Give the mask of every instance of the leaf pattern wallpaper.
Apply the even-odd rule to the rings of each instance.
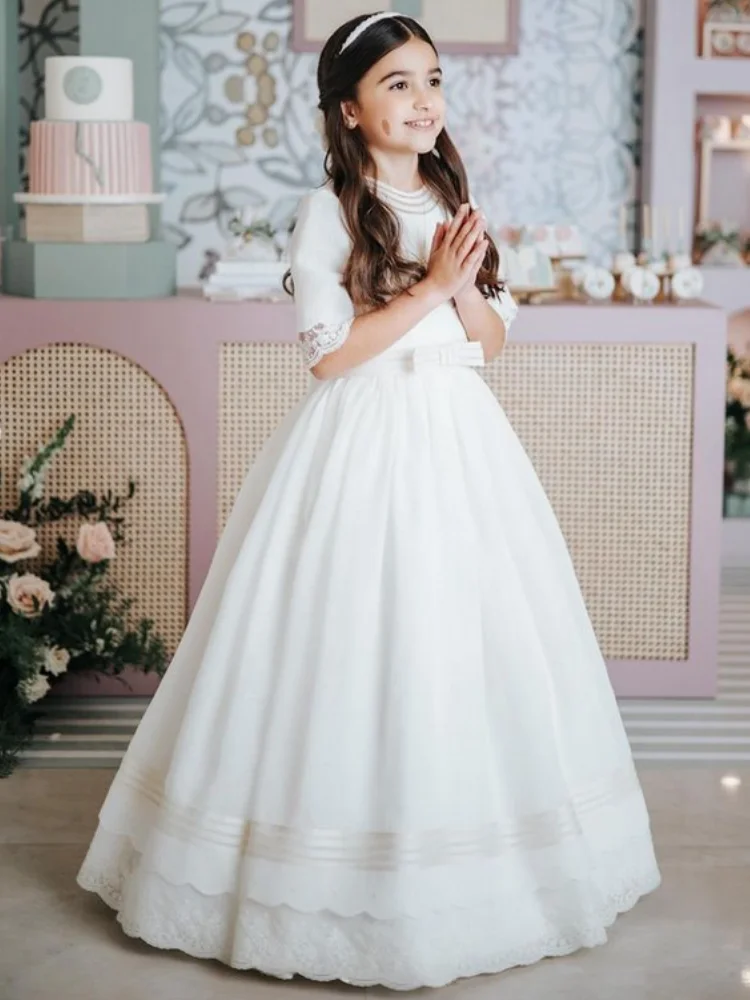
[[[27,187],[26,154],[29,138],[30,122],[44,117],[44,61],[49,56],[78,54],[79,48],[78,15],[78,0],[21,0],[19,26],[20,116],[21,173],[24,191]]]
[[[521,50],[518,56],[443,56],[450,129],[464,157],[475,198],[495,223],[576,222],[581,227],[591,256],[602,260],[617,245],[619,205],[636,202],[641,132],[643,37],[641,0],[521,0]],[[317,124],[316,54],[293,52],[289,46],[292,19],[291,0],[161,0],[160,18],[162,187],[168,194],[163,213],[165,237],[179,245],[179,284],[195,285],[207,250],[223,250],[229,218],[238,207],[250,205],[276,228],[285,228],[293,217],[301,194],[322,180],[322,150]],[[72,54],[78,51],[77,0],[23,0],[21,25],[22,91],[22,139],[26,141],[29,120],[43,115],[42,93],[44,57],[53,54]]]
[[[520,55],[516,56],[443,56],[450,128],[466,163],[474,195],[493,221],[515,223],[571,221],[581,225],[591,256],[602,260],[617,244],[619,205],[635,202],[640,149],[643,34],[641,0],[522,0]],[[292,12],[290,0],[163,0],[161,15],[163,187],[168,193],[164,216],[166,234],[180,246],[180,284],[195,284],[206,249],[222,251],[229,217],[237,207],[248,204],[276,227],[285,227],[294,215],[300,195],[322,180],[322,153],[317,124],[316,55],[289,50]]]

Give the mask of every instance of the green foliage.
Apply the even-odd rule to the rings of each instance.
[[[103,675],[119,677],[128,666],[162,675],[166,667],[166,649],[150,618],[133,619],[133,598],[122,595],[108,575],[110,559],[89,560],[60,536],[56,539],[54,558],[45,562],[42,554],[36,554],[36,531],[41,526],[74,518],[77,523],[104,524],[111,544],[126,543],[126,526],[122,510],[137,490],[131,479],[124,497],[109,491],[99,498],[84,488],[68,498],[45,497],[45,478],[54,457],[63,447],[76,422],[71,414],[49,443],[42,445],[34,456],[25,458],[18,480],[18,504],[0,514],[0,778],[11,774],[21,752],[33,736],[35,722],[41,716],[40,702],[64,675],[86,673],[98,678]],[[20,531],[29,550],[13,551],[13,541]],[[30,600],[19,604],[18,587],[23,583]]]
[[[730,348],[727,354],[727,390],[725,417],[725,459],[730,469],[733,482],[750,480],[750,360],[746,358],[738,358]]]

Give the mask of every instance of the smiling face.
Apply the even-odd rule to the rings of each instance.
[[[445,106],[442,90],[442,73],[435,50],[426,42],[418,38],[412,38],[390,52],[371,67],[358,84],[356,101],[343,101],[341,107],[345,123],[359,128],[369,148],[389,154],[422,154],[431,151],[444,124]]]

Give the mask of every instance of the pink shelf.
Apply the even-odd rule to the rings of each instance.
[[[707,59],[696,57],[690,69],[690,84],[695,94],[717,94],[731,96],[745,96],[750,94],[750,58]]]

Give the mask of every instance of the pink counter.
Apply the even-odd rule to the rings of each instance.
[[[522,308],[505,355],[488,368],[487,377],[536,464],[564,527],[568,524],[572,550],[618,695],[707,696],[716,691],[726,322],[721,311],[705,306],[604,306],[563,304]],[[236,488],[257,445],[236,445],[239,422],[250,436],[259,420],[273,421],[274,397],[297,398],[307,384],[297,352],[292,305],[268,303],[213,304],[186,293],[172,300],[115,302],[55,302],[0,297],[0,373],[0,391],[13,358],[18,381],[20,360],[37,352],[37,359],[68,344],[96,348],[131,363],[136,378],[150,377],[154,394],[165,396],[181,428],[187,456],[185,615],[194,604],[211,559],[222,519],[221,494]],[[34,427],[27,449],[53,427],[54,383],[42,364],[37,385],[28,384],[27,415],[13,424]],[[622,458],[632,446],[647,463],[656,448],[662,456],[647,476],[653,487],[622,471]],[[590,451],[583,459],[567,449],[565,427],[584,429],[590,424]],[[120,685],[78,685],[77,690],[123,693]],[[54,360],[56,380],[66,364],[75,368],[77,346],[66,353],[63,368]],[[3,461],[14,460],[19,444],[6,444]],[[152,691],[152,681],[139,678],[135,692]],[[134,433],[127,411],[122,416],[123,434]],[[592,508],[589,524],[581,514],[587,502]],[[608,528],[608,503],[618,514]],[[36,424],[43,396],[46,417]],[[0,418],[6,424],[7,389]],[[664,525],[662,533],[648,533],[653,524]],[[144,435],[141,447],[148,452],[150,434]],[[626,535],[632,514],[633,540]],[[85,429],[95,442],[95,426]]]

